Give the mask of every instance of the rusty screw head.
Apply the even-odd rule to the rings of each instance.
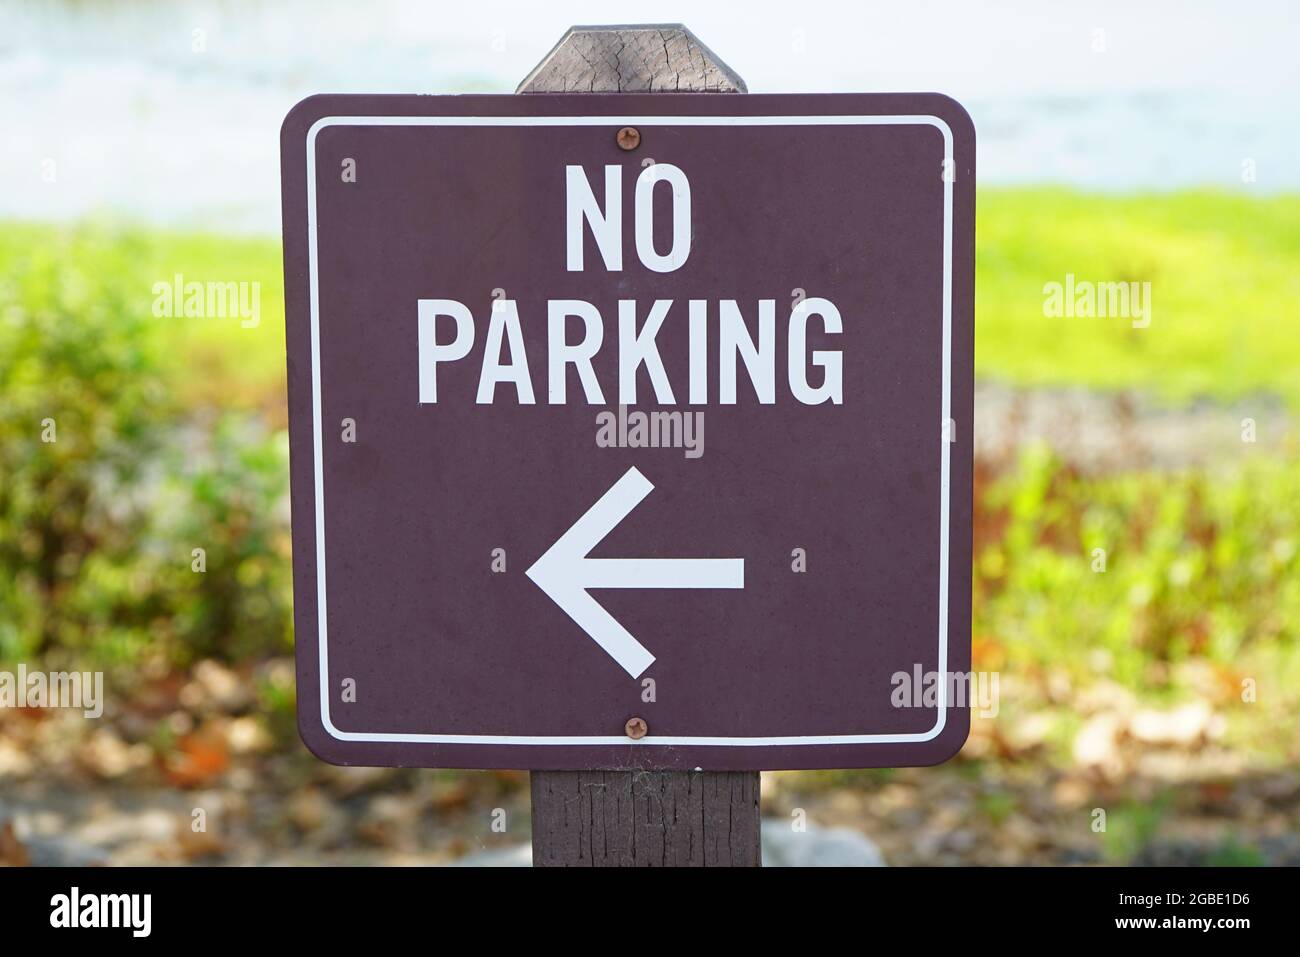
[[[640,142],[640,133],[636,128],[630,127],[624,127],[619,130],[616,135],[616,140],[619,147],[625,151],[630,151],[636,149]]]
[[[639,717],[633,717],[628,719],[625,725],[625,733],[630,739],[638,740],[644,737],[648,732],[648,726],[646,721]]]

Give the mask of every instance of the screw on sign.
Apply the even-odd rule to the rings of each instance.
[[[959,750],[970,723],[959,676],[969,676],[975,131],[959,105],[937,94],[738,96],[745,84],[683,27],[572,29],[513,96],[318,96],[295,107],[282,128],[288,363],[300,730],[319,757],[339,764],[532,769],[534,860],[538,865],[759,864],[758,770],[936,764]],[[355,441],[338,441],[343,419],[356,422]]]
[[[617,142],[621,149],[628,151],[636,149],[640,142],[640,133],[635,127],[623,127],[618,132],[616,137]]]

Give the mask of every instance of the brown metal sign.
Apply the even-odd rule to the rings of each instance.
[[[968,729],[973,338],[974,130],[962,107],[940,95],[318,96],[298,104],[282,127],[282,168],[300,731],[313,752],[334,763],[457,767],[745,769],[889,766],[940,762],[960,748]]]

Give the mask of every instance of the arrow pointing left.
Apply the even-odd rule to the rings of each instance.
[[[530,578],[632,677],[639,677],[656,658],[587,592],[593,588],[711,588],[744,589],[744,559],[594,559],[586,556],[655,487],[633,466],[525,572]]]

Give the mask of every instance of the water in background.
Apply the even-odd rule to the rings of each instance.
[[[937,90],[959,98],[973,115],[979,135],[979,173],[983,183],[1058,182],[1104,190],[1165,189],[1197,184],[1268,193],[1300,189],[1299,5],[1283,0],[1237,4],[1191,0],[1175,3],[1007,3],[995,10],[958,2],[798,2],[703,3],[548,0],[547,4],[319,0],[195,2],[0,2],[1,215],[43,220],[72,218],[104,207],[144,221],[223,231],[275,232],[279,229],[278,130],[286,111],[304,96],[318,92],[510,92],[570,24],[683,20],[746,80],[752,93]],[[1257,179],[1242,181],[1249,160]]]

